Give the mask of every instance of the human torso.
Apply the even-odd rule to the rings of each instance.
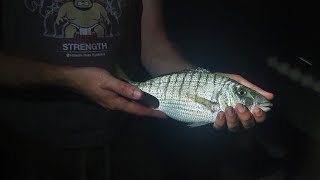
[[[137,15],[132,13],[137,11],[132,9],[137,1],[124,1],[120,0],[112,1],[107,0],[103,1],[78,0],[70,1],[64,1],[56,0],[52,1],[44,0],[25,0],[20,2],[6,1],[4,8],[6,16],[4,19],[5,29],[5,45],[9,50],[28,55],[35,56],[39,59],[52,63],[65,64],[77,66],[100,66],[111,70],[118,55],[122,49],[121,44],[130,35],[130,27],[128,27],[132,17]]]
[[[32,0],[16,1],[6,0],[2,2],[5,16],[3,17],[4,47],[7,53],[47,63],[80,67],[94,66],[106,69],[113,73],[115,64],[126,60],[139,58],[139,52],[133,48],[139,48],[137,43],[140,11],[140,0],[83,0],[79,1],[59,0]],[[118,114],[110,112],[80,95],[60,89],[38,89],[34,91],[3,92],[0,98],[3,109],[3,122],[7,125],[24,134],[54,143],[69,144],[87,144],[106,141],[114,130],[114,126],[120,118]]]

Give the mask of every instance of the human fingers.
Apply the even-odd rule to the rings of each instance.
[[[235,132],[239,130],[239,126],[240,124],[238,119],[237,118],[235,110],[234,111],[233,107],[229,106],[225,108],[225,113],[227,125],[229,130],[233,132]]]
[[[225,119],[225,114],[222,110],[221,112],[219,112],[217,116],[215,121],[214,122],[213,127],[218,130],[221,129],[224,125],[226,120]]]
[[[118,97],[114,99],[113,99],[111,103],[108,104],[112,104],[110,108],[114,110],[118,110],[137,115],[142,116],[149,116],[162,118],[166,118],[166,115],[162,112],[149,108],[135,102],[131,101],[128,100],[122,97]]]
[[[236,112],[238,116],[238,118],[241,122],[244,128],[248,128],[246,129],[253,127],[255,124],[253,117],[253,116],[249,110],[242,104],[238,103],[235,107]]]
[[[264,121],[266,118],[266,114],[263,110],[258,107],[255,107],[252,114],[253,114],[254,119],[258,122],[259,122],[259,123]]]
[[[110,75],[105,79],[105,83],[104,83],[102,88],[108,89],[113,91],[118,94],[123,96],[134,100],[138,100],[142,97],[143,93],[139,88],[128,83],[118,79]]]

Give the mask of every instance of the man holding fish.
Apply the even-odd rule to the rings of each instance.
[[[158,98],[162,107],[161,97],[140,88],[117,78],[115,67],[118,61],[126,61],[131,58],[138,57],[135,51],[139,44],[135,41],[137,29],[141,28],[141,59],[141,63],[152,77],[160,77],[169,73],[181,72],[198,68],[184,59],[173,43],[168,39],[162,22],[161,3],[157,0],[133,1],[122,7],[122,16],[109,12],[113,16],[106,21],[95,11],[101,11],[106,4],[86,0],[82,1],[66,2],[64,7],[59,3],[49,6],[52,1],[45,1],[41,4],[29,1],[14,2],[9,0],[3,5],[4,13],[3,23],[4,41],[0,56],[0,83],[4,91],[14,97],[4,95],[3,102],[8,103],[3,121],[16,128],[25,138],[60,147],[80,147],[103,146],[111,141],[117,133],[123,112],[140,116],[147,116],[165,118],[170,113],[141,105],[139,102],[146,92]],[[244,128],[250,128],[257,122],[263,122],[266,118],[266,114],[262,109],[267,108],[258,104],[265,103],[273,98],[273,94],[265,91],[249,82],[239,75],[222,73],[216,73],[217,79],[221,78],[220,88],[211,91],[223,93],[223,95],[215,94],[188,93],[184,90],[188,89],[194,91],[189,87],[196,84],[203,87],[211,84],[207,82],[217,82],[212,79],[206,81],[202,75],[194,76],[187,74],[162,79],[168,85],[177,86],[176,90],[171,90],[188,96],[186,101],[196,103],[197,108],[201,107],[206,108],[206,112],[215,111],[212,121],[214,128],[221,129],[226,125],[229,130],[236,131],[242,124]],[[79,48],[73,51],[62,48],[69,44],[80,47],[84,44],[101,43],[103,40],[107,44],[104,49],[96,49],[92,52],[85,52]],[[46,7],[57,7],[56,12],[63,8],[63,13],[57,24],[53,13],[42,16],[42,10]],[[265,97],[264,102],[255,102],[258,93]],[[17,24],[22,20],[30,25],[21,28],[21,24]],[[12,112],[15,107],[22,113],[6,114]],[[152,84],[159,83],[157,87],[161,90],[161,79],[157,83],[154,79]],[[135,18],[141,18],[141,25],[137,22],[131,22]],[[191,82],[187,89],[181,84],[186,82]],[[141,17],[139,17],[139,10],[143,3],[143,9]],[[106,33],[112,24],[112,35]],[[66,27],[71,27],[73,31],[62,30]],[[93,21],[88,19],[94,16],[98,17]],[[171,96],[170,104],[176,102]],[[246,103],[249,98],[250,102],[250,109]],[[122,4],[113,5],[119,8]],[[90,21],[90,27],[85,24]],[[103,33],[100,37],[94,35]],[[93,13],[89,17],[86,13]],[[220,100],[217,96],[224,97]],[[183,105],[179,103],[178,108]],[[93,56],[99,54],[99,57]]]

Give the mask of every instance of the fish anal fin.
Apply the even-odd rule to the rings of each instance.
[[[195,122],[197,123],[193,123],[186,125],[191,128],[203,126],[209,124],[208,122]]]

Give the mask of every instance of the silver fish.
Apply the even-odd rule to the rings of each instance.
[[[224,111],[226,106],[234,106],[238,103],[243,103],[251,112],[255,106],[259,106],[265,112],[269,111],[272,104],[263,96],[257,92],[229,78],[216,73],[212,73],[206,69],[200,68],[196,68],[164,75],[154,78],[144,82],[129,82],[139,88],[143,91],[152,95],[159,100],[159,106],[156,110],[162,111],[168,116],[176,120],[187,123],[189,127],[195,127],[205,125],[214,122],[219,111]]]

